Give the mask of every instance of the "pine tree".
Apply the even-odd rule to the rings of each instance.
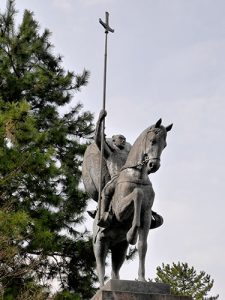
[[[62,113],[67,105],[71,103],[74,93],[87,84],[89,73],[85,70],[79,75],[63,69],[61,55],[54,55],[53,48],[49,40],[50,32],[45,29],[41,35],[39,26],[32,13],[26,10],[21,23],[17,28],[15,24],[16,12],[13,0],[7,2],[6,12],[0,13],[0,88],[1,110],[0,179],[0,206],[3,213],[10,210],[11,217],[23,220],[19,226],[19,239],[13,234],[11,238],[12,244],[16,243],[16,253],[21,257],[18,266],[28,263],[29,259],[34,260],[32,269],[34,272],[28,276],[42,281],[59,278],[62,289],[74,291],[74,295],[80,295],[83,299],[90,298],[94,290],[93,285],[96,279],[94,272],[94,257],[92,251],[90,236],[87,232],[80,232],[76,227],[83,222],[83,215],[87,202],[87,196],[80,188],[81,169],[82,157],[86,147],[86,138],[93,132],[92,115],[88,112],[81,112],[82,105],[78,104],[67,113]],[[10,278],[12,288],[17,279]],[[25,275],[21,275],[19,279],[23,280],[29,272]],[[3,261],[2,267],[8,265]]]
[[[24,101],[17,103],[11,103],[0,100],[0,162],[0,246],[0,294],[3,299],[28,299],[32,296],[33,299],[46,299],[46,294],[42,288],[35,281],[35,277],[34,270],[42,267],[42,260],[43,256],[35,257],[26,252],[26,248],[29,238],[34,232],[33,220],[29,214],[20,204],[20,199],[19,195],[23,180],[26,175],[28,170],[30,171],[32,167],[37,167],[39,161],[49,161],[49,152],[43,153],[35,153],[35,145],[39,144],[44,137],[45,133],[39,133],[35,127],[35,120],[29,112],[29,104]]]
[[[219,296],[212,297],[208,298],[205,298],[213,286],[214,280],[212,280],[210,276],[203,271],[197,273],[194,267],[189,267],[187,263],[182,263],[178,262],[177,264],[173,263],[172,266],[163,263],[161,268],[159,265],[157,268],[157,278],[154,280],[157,282],[162,282],[170,285],[172,294],[180,296],[191,296],[195,300],[212,299],[210,300],[218,299]]]

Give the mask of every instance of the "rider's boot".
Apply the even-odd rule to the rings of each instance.
[[[102,194],[102,210],[99,221],[98,221],[97,225],[101,227],[106,228],[111,224],[112,218],[112,214],[110,208],[109,210],[110,202],[111,198],[107,195],[106,194]]]
[[[112,216],[110,212],[104,212],[101,216],[99,221],[98,221],[97,225],[104,228],[108,228],[110,225],[112,220]]]
[[[160,227],[163,223],[163,217],[160,215],[153,211],[152,210],[152,215],[150,229],[154,229]]]

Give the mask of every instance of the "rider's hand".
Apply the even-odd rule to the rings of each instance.
[[[102,120],[106,117],[107,113],[105,109],[104,111],[103,108],[100,112],[99,117],[100,120]]]

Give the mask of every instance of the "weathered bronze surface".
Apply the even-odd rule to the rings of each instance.
[[[104,139],[104,145],[103,184],[104,188],[101,194],[102,205],[100,214],[96,214],[93,227],[93,246],[97,265],[97,269],[100,285],[104,286],[105,264],[106,255],[111,249],[112,259],[112,271],[111,275],[112,279],[119,279],[119,271],[125,259],[129,244],[135,245],[138,239],[139,268],[138,275],[138,281],[145,281],[145,259],[147,248],[147,238],[149,230],[154,219],[152,216],[152,207],[154,199],[154,192],[150,181],[148,175],[157,171],[160,166],[160,157],[162,152],[166,145],[166,140],[167,132],[171,130],[172,125],[165,127],[161,125],[161,119],[155,124],[149,127],[139,136],[132,147],[126,141],[125,137],[121,135],[113,136],[112,139]],[[84,157],[83,170],[83,177],[85,188],[92,198],[97,201],[98,197],[99,169],[99,148],[101,145],[99,138],[99,134],[101,123],[107,113],[102,110],[96,128],[95,143],[88,147]],[[160,220],[160,216],[156,215],[155,219]]]

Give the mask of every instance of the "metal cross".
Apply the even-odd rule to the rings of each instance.
[[[99,21],[101,25],[105,28],[105,33],[108,33],[109,31],[113,33],[114,31],[109,25],[109,14],[107,11],[105,14],[105,22],[102,21],[100,17],[99,20]]]

